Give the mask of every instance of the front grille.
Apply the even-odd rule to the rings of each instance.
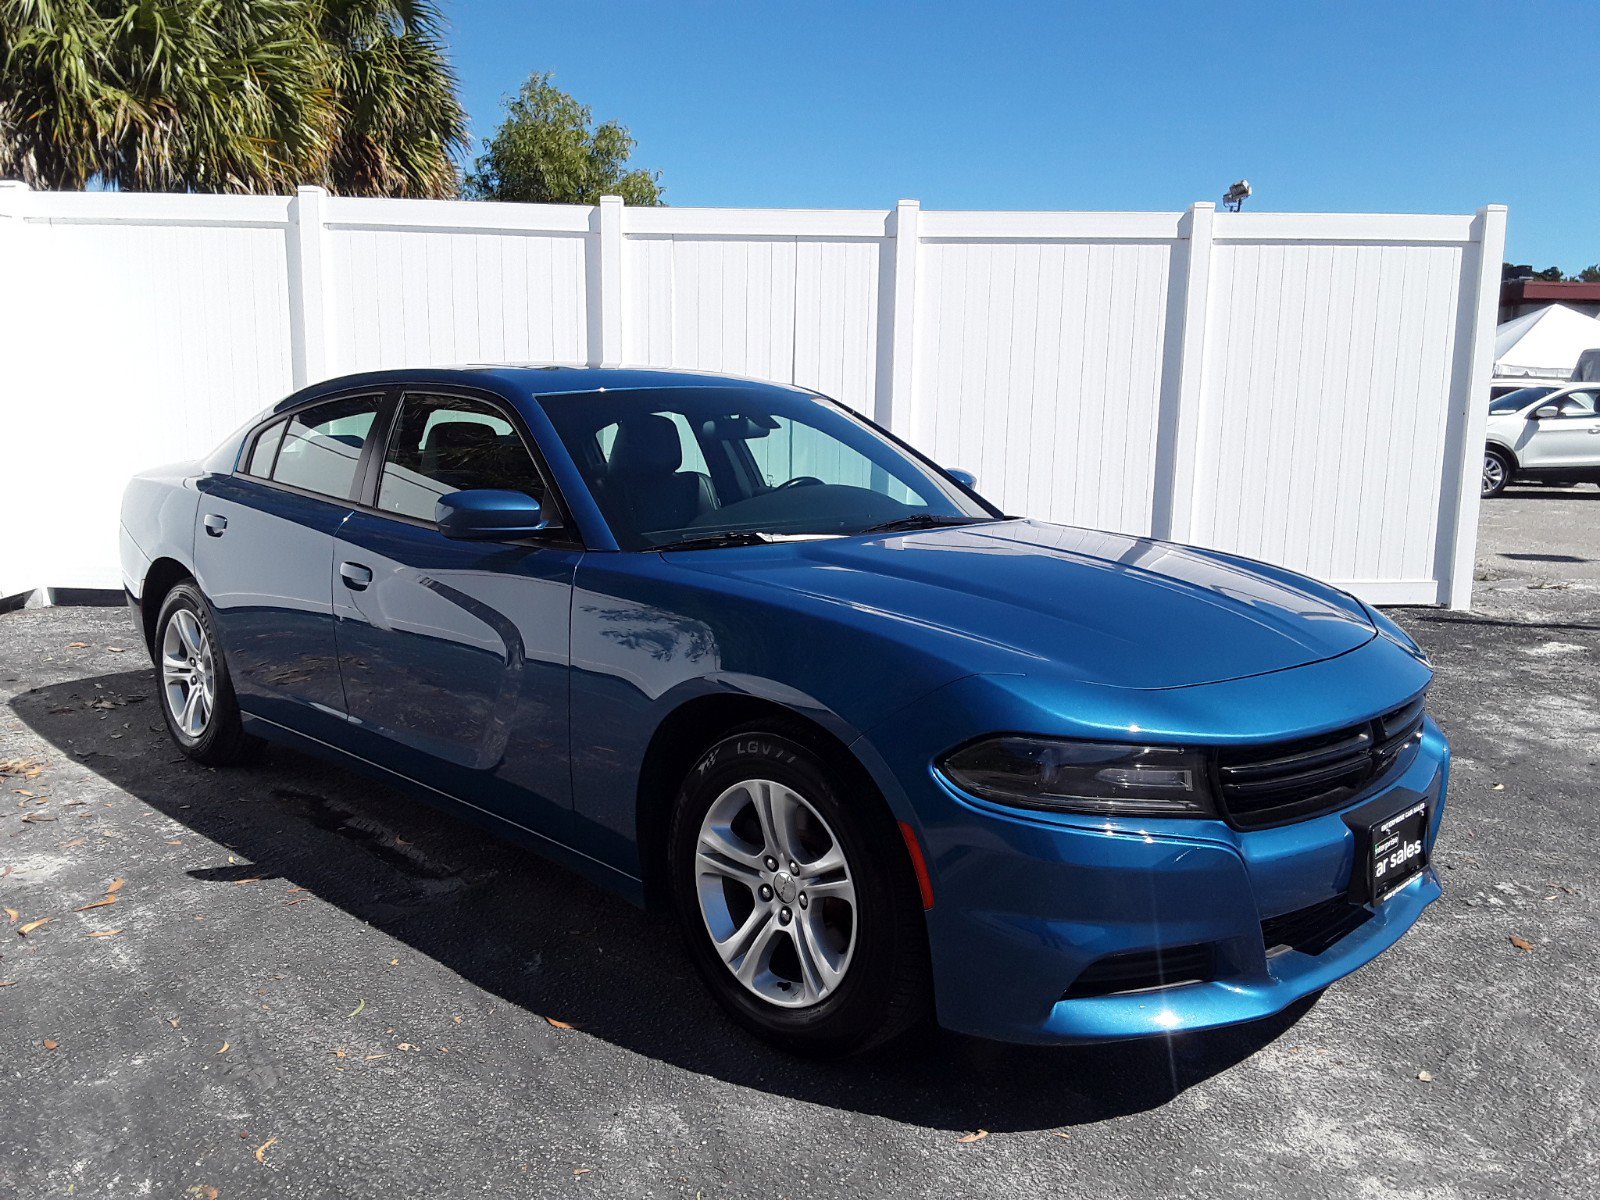
[[[1063,1000],[1123,994],[1173,987],[1189,983],[1209,981],[1215,977],[1213,948],[1209,943],[1111,954],[1092,963],[1063,995]]]
[[[1424,697],[1419,696],[1409,703],[1362,724],[1309,739],[1226,749],[1218,753],[1216,763],[1218,797],[1225,817],[1238,829],[1263,828],[1306,818],[1341,807],[1364,790],[1386,778],[1408,762],[1420,737],[1424,711]]]
[[[1318,955],[1352,932],[1369,918],[1370,912],[1366,908],[1353,904],[1343,895],[1262,922],[1262,937],[1268,958],[1292,950],[1311,955]]]

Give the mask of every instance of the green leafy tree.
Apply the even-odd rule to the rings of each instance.
[[[1600,264],[1591,264],[1580,271],[1576,277],[1579,282],[1590,283],[1600,283]]]
[[[322,0],[307,6],[319,11],[319,32],[330,53],[327,82],[332,113],[331,139],[322,180],[333,191],[346,194],[454,198],[460,189],[457,160],[470,149],[465,115],[457,97],[457,81],[442,44],[442,18],[432,0]]]
[[[1543,281],[1552,282],[1561,282],[1565,279],[1562,269],[1556,266],[1550,266],[1541,271],[1535,272],[1533,278]]]
[[[456,194],[456,159],[467,147],[465,119],[439,39],[440,17],[429,0],[0,0],[0,176],[19,176],[36,188],[82,188],[94,183],[130,190],[281,192],[301,183],[319,183],[348,194],[446,196]]]
[[[501,201],[594,204],[603,195],[620,195],[629,205],[652,206],[664,204],[658,173],[627,166],[637,141],[614,120],[595,126],[590,108],[554,86],[550,73],[534,73],[515,96],[507,98],[507,115],[466,178],[465,193],[476,198]]]

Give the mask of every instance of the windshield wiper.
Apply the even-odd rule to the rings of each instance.
[[[651,548],[658,551],[708,549],[768,544],[780,539],[776,536],[762,531],[746,530],[733,530],[685,538],[660,544]]]
[[[858,531],[859,534],[899,531],[980,523],[995,520],[991,517],[951,515],[940,515],[928,513],[918,513],[886,521],[866,527]]]

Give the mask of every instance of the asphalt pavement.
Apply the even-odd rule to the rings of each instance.
[[[343,770],[279,749],[248,770],[208,771],[182,760],[162,732],[149,663],[121,609],[29,609],[0,615],[0,906],[0,1006],[0,1197],[492,1197],[1169,1196],[1593,1196],[1600,1171],[1600,939],[1595,938],[1600,847],[1600,488],[1556,490],[1519,489],[1487,504],[1475,612],[1395,611],[1437,663],[1432,708],[1457,752],[1449,810],[1436,855],[1447,893],[1397,947],[1317,999],[1268,1022],[1203,1036],[1089,1048],[1022,1049],[944,1034],[880,1058],[821,1065],[780,1055],[732,1028],[704,994],[667,923],[465,823]]]

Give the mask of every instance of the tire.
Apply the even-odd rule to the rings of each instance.
[[[1492,448],[1486,448],[1480,497],[1487,498],[1499,495],[1510,482],[1514,468],[1510,460],[1504,453]]]
[[[822,1058],[858,1053],[878,1047],[928,1022],[931,1011],[931,978],[920,894],[898,829],[878,794],[811,744],[804,729],[766,720],[734,731],[707,750],[690,771],[679,793],[667,844],[675,913],[692,959],[715,998],[741,1026],[788,1051]],[[781,814],[777,836],[757,813],[761,800]],[[786,845],[799,871],[781,853]]]
[[[255,760],[263,743],[243,730],[240,712],[210,610],[201,592],[191,580],[176,584],[164,598],[156,623],[153,653],[156,667],[157,697],[170,737],[186,756],[207,766],[232,766]]]

